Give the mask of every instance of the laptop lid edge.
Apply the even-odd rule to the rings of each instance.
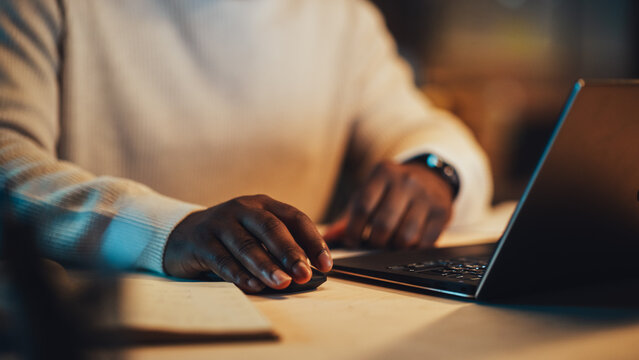
[[[474,298],[480,300],[489,297],[489,294],[487,295],[482,292],[485,283],[489,277],[494,263],[501,251],[503,245],[506,241],[514,223],[525,204],[530,191],[538,176],[551,150],[569,112],[572,107],[579,92],[585,87],[586,83],[584,79],[578,79],[573,88],[559,117],[559,119],[542,154],[532,175],[502,235],[497,243],[496,247],[485,273],[481,281],[477,287]]]

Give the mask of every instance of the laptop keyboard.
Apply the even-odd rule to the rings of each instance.
[[[389,266],[388,269],[391,270],[440,276],[449,279],[478,281],[481,280],[486,270],[490,257],[458,257],[449,259],[439,259],[400,265]]]

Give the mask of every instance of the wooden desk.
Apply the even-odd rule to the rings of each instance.
[[[324,360],[351,359],[549,359],[639,359],[639,310],[482,305],[467,301],[444,298],[369,285],[331,277],[328,282],[313,292],[283,296],[249,297],[270,320],[281,337],[279,342],[238,343],[137,348],[125,353],[128,359],[320,359]],[[459,237],[449,242],[460,243]]]
[[[277,297],[251,297],[252,301],[273,323],[281,338],[279,342],[217,344],[139,348],[127,353],[127,358],[136,359],[347,359],[438,359],[442,358],[491,359],[639,359],[639,313],[620,310],[498,306],[481,305],[470,302],[412,293],[330,278],[327,283],[314,292]]]

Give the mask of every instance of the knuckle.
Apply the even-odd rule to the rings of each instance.
[[[301,250],[294,244],[289,244],[285,245],[280,247],[280,248],[285,257],[294,257],[299,258],[300,256],[300,252]]]
[[[237,247],[237,251],[244,256],[246,256],[253,252],[255,250],[260,246],[255,239],[254,239],[250,237],[245,237],[247,238],[238,239],[240,240],[236,241]]]
[[[182,270],[186,273],[190,273],[202,271],[209,269],[209,265],[207,261],[201,256],[197,254],[193,257],[192,263],[191,261],[187,264],[182,264]]]
[[[424,199],[429,197],[429,192],[428,188],[424,185],[417,175],[412,174],[408,177],[404,183],[405,188],[409,190],[414,197],[420,199]]]
[[[279,233],[282,229],[282,227],[283,223],[276,218],[270,217],[266,219],[260,224],[260,226],[263,230],[265,234],[270,235],[274,235],[279,234]]]
[[[373,224],[373,228],[376,232],[385,234],[390,232],[392,230],[392,226],[388,220],[376,220]]]
[[[409,186],[417,187],[421,187],[421,182],[419,177],[416,173],[412,172],[407,172],[402,174],[402,179],[405,184]]]
[[[230,200],[225,203],[224,206],[227,207],[234,209],[237,209],[246,207],[247,200],[246,197],[238,197]]]
[[[284,266],[289,267],[296,263],[298,261],[302,260],[304,257],[301,255],[299,250],[295,247],[292,246],[288,246],[284,248],[283,247],[282,256],[280,260]]]
[[[295,211],[294,215],[293,213],[293,218],[296,223],[305,223],[310,221],[310,220],[307,215],[300,211]]]
[[[235,267],[235,260],[229,255],[219,255],[214,257],[214,262],[217,266],[220,271],[232,271]]]
[[[252,195],[251,198],[259,203],[265,203],[272,200],[268,195],[262,194],[255,194],[257,195]]]

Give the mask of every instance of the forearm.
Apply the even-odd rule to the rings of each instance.
[[[386,160],[394,160],[400,163],[422,153],[432,153],[439,156],[454,167],[459,174],[460,188],[455,201],[452,222],[453,226],[467,224],[477,220],[486,209],[492,196],[492,181],[487,158],[471,132],[462,122],[449,113],[436,108],[429,103],[413,84],[410,69],[397,53],[391,37],[385,30],[381,16],[369,6],[362,5],[362,10],[356,22],[359,36],[353,39],[353,73],[357,74],[356,91],[360,95],[357,101],[357,119],[354,126],[350,156],[359,167],[361,177],[366,176],[377,163]]]
[[[162,254],[167,237],[175,225],[188,214],[200,207],[161,196],[147,187],[132,181],[110,177],[96,177],[72,164],[58,160],[28,138],[6,128],[0,128],[0,184],[8,196],[7,207],[17,219],[34,229],[40,246],[46,256],[62,262],[101,263],[106,266],[129,269],[141,268],[162,272]]]

